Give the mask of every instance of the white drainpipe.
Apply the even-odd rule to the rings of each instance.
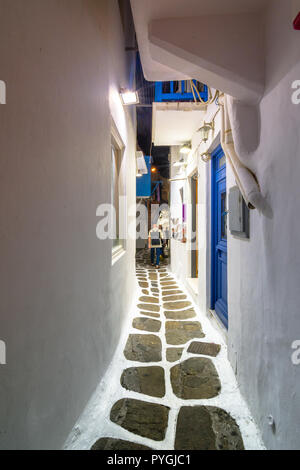
[[[233,134],[237,136],[236,129],[232,129],[232,124],[229,117],[228,108],[228,98],[223,95],[219,100],[221,107],[222,122],[221,127],[221,144],[227,159],[229,162],[233,170],[237,184],[249,209],[256,209],[263,210],[265,203],[258,184],[253,173],[241,161],[236,152]]]

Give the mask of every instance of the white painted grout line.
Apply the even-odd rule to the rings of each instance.
[[[206,338],[195,338],[189,341],[184,345],[166,345],[165,329],[166,321],[163,310],[161,278],[158,273],[158,286],[159,292],[160,318],[142,316],[145,318],[152,318],[162,321],[162,327],[159,333],[152,333],[132,328],[132,320],[136,317],[141,317],[140,311],[137,307],[140,296],[144,295],[141,288],[136,280],[137,294],[132,309],[125,322],[119,343],[109,368],[66,442],[64,449],[78,449],[88,450],[100,437],[109,437],[127,440],[145,445],[155,450],[172,450],[174,446],[177,418],[179,410],[182,406],[193,406],[200,405],[220,407],[229,413],[236,421],[240,429],[246,449],[265,449],[259,432],[251,416],[248,408],[239,390],[234,373],[227,358],[227,347],[219,333],[199,310],[188,291],[176,277],[166,266],[167,272],[173,277],[179,288],[187,297],[191,304],[187,309],[194,308],[196,312],[196,317],[182,321],[200,321]],[[184,360],[196,356],[186,352],[192,341],[204,341],[217,343],[221,345],[221,351],[217,357],[203,356],[212,360],[218,372],[222,388],[220,394],[216,397],[204,400],[184,400],[175,396],[172,389],[170,379],[170,369]],[[124,398],[130,398],[163,405],[170,407],[168,427],[164,441],[156,441],[136,435],[124,429],[120,426],[110,421],[110,410],[117,401]],[[124,389],[120,383],[122,372],[129,367],[145,367],[148,366],[160,366],[164,368],[166,393],[163,398],[152,397]],[[162,344],[162,362],[145,363],[126,360],[123,353],[129,334],[153,334],[160,337]],[[172,363],[166,361],[166,349],[168,348],[184,348],[181,359]],[[147,289],[150,296],[152,285],[145,267],[149,285]]]

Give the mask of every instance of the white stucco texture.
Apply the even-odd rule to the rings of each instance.
[[[96,236],[96,209],[100,203],[110,203],[111,157],[111,116],[115,121],[125,145],[126,181],[128,204],[135,202],[135,138],[134,125],[120,105],[110,96],[117,96],[120,85],[127,82],[123,32],[117,1],[42,0],[19,0],[2,0],[0,7],[0,48],[1,78],[7,84],[7,104],[1,107],[0,146],[1,150],[1,174],[0,197],[1,224],[0,307],[1,313],[0,334],[7,347],[7,365],[0,368],[0,449],[55,449],[60,448],[106,370],[119,339],[123,319],[129,308],[129,293],[134,287],[134,242],[128,241],[125,255],[112,267],[111,240],[99,241]]]

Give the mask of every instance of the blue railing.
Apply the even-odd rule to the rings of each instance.
[[[191,89],[191,85],[189,80],[185,80],[181,81],[159,82],[155,82],[155,102],[171,102],[169,101],[178,102],[189,101],[194,102],[194,97],[193,93]],[[193,82],[197,89],[200,95],[202,100],[206,102],[208,99],[208,90],[207,86],[202,84],[194,79]],[[194,92],[197,99],[198,100],[197,92]]]

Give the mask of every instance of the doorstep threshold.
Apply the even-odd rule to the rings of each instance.
[[[198,278],[187,278],[187,283],[193,294],[193,295],[198,296]]]
[[[228,341],[228,331],[219,318],[215,310],[209,309],[207,311],[207,315],[213,325],[219,332],[226,343],[227,345]]]

